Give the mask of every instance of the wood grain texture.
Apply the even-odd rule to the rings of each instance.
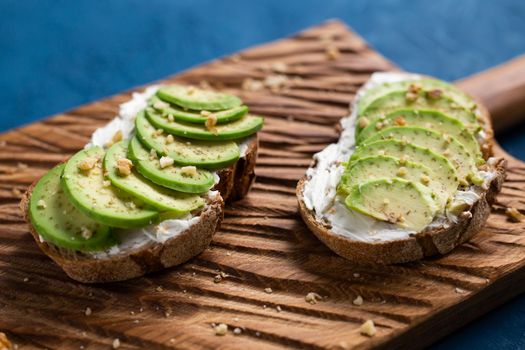
[[[251,49],[234,56],[213,62],[166,80],[197,84],[207,81],[215,87],[238,93],[255,113],[266,116],[266,126],[260,134],[260,151],[256,169],[257,179],[248,197],[227,207],[224,221],[210,248],[183,266],[126,282],[107,285],[82,285],[71,280],[38,249],[19,213],[18,204],[20,194],[33,180],[83,146],[95,128],[104,124],[117,113],[118,105],[130,98],[128,92],[1,135],[0,160],[0,328],[14,342],[27,348],[109,348],[114,338],[119,338],[123,349],[212,348],[266,349],[289,348],[318,349],[328,348],[423,347],[525,289],[525,223],[510,223],[502,210],[506,205],[525,210],[523,187],[525,180],[525,165],[509,156],[508,179],[485,229],[471,241],[444,257],[397,266],[377,267],[353,265],[331,252],[308,231],[299,216],[294,192],[296,183],[310,163],[312,155],[337,139],[336,123],[348,113],[348,104],[361,84],[375,71],[392,70],[397,68],[375,52],[340,22],[329,22],[286,39]],[[222,323],[243,329],[240,335],[215,336],[211,323]],[[359,327],[367,318],[375,321],[379,332],[372,339],[359,334]],[[249,92],[247,78],[261,80],[274,87]],[[305,301],[305,294],[315,292],[326,298],[314,305]],[[275,87],[276,75],[287,76],[282,87]],[[212,280],[221,271],[228,275],[219,284]],[[360,294],[365,304],[356,307],[352,302]],[[90,317],[84,314],[86,306],[92,309]]]

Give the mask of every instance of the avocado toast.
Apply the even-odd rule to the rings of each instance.
[[[373,74],[371,78],[358,92],[352,106],[352,114],[341,120],[342,130],[338,143],[330,145],[314,156],[314,162],[299,182],[296,191],[302,218],[313,233],[336,253],[354,262],[368,264],[386,264],[407,262],[438,254],[444,254],[466,241],[482,228],[490,212],[490,206],[500,189],[505,176],[505,160],[492,157],[493,136],[488,112],[472,98],[452,85],[436,79],[414,74],[392,72]]]
[[[181,85],[151,86],[141,93],[134,93],[131,100],[121,105],[119,115],[105,126],[96,130],[85,148],[51,170],[29,188],[21,202],[21,207],[30,225],[32,235],[43,252],[53,259],[72,279],[88,283],[118,281],[137,277],[153,271],[179,264],[202,252],[209,244],[223,217],[224,201],[239,199],[246,195],[253,180],[258,141],[256,132],[262,127],[263,119],[249,114],[248,109],[237,96]]]

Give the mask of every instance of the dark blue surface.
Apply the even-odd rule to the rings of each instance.
[[[0,5],[0,131],[27,123],[64,110],[177,72],[199,63],[259,43],[279,38],[330,18],[339,17],[352,27],[379,51],[406,70],[420,72],[451,80],[457,79],[487,68],[525,52],[525,0],[491,1],[399,1],[328,1],[286,0],[270,1],[170,1],[152,0],[104,1],[82,0],[69,1],[19,0],[1,0]],[[525,348],[525,297],[520,297],[445,339],[436,348],[514,349]],[[497,136],[504,147],[516,156],[525,159],[525,124],[510,133]]]

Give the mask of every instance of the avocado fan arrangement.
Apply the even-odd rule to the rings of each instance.
[[[470,97],[453,85],[432,78],[403,73],[376,73],[369,82],[358,92],[351,116],[342,120],[343,132],[338,143],[329,146],[314,157],[316,161],[299,184],[297,192],[302,216],[312,231],[333,250],[349,259],[385,262],[404,262],[439,253],[445,253],[480,229],[491,208],[486,202],[488,190],[499,191],[490,184],[502,181],[504,170],[503,161],[491,158],[492,133],[486,112]]]
[[[248,109],[239,98],[233,95],[179,85],[162,86],[148,99],[146,108],[142,109],[136,116],[132,133],[124,138],[118,130],[105,147],[95,146],[88,147],[73,155],[66,163],[58,165],[42,177],[33,188],[29,199],[28,216],[41,241],[54,246],[59,250],[73,251],[89,255],[118,245],[123,233],[167,220],[197,217],[209,199],[208,195],[218,180],[215,171],[233,165],[242,156],[238,145],[262,128],[264,118],[248,114]]]

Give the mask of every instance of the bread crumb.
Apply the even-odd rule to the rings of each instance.
[[[353,304],[357,306],[361,306],[363,303],[363,298],[359,295],[353,300]]]
[[[266,288],[265,287],[264,291],[269,294],[273,293],[273,292],[272,288],[268,288],[270,287]]]
[[[174,162],[173,158],[166,156],[162,156],[159,161],[159,163],[161,168],[165,168],[174,164]]]
[[[86,240],[91,238],[93,234],[93,232],[86,227],[84,226],[82,226],[81,229],[81,236]]]
[[[360,327],[360,333],[363,335],[371,337],[375,335],[377,331],[373,321],[371,320],[366,320]]]
[[[38,199],[37,206],[37,207],[41,209],[45,209],[47,206],[46,202],[44,201],[46,200],[41,199],[39,201]]]
[[[94,168],[99,159],[95,157],[87,157],[85,158],[77,164],[78,169],[79,169],[82,171],[88,171]]]
[[[158,157],[157,153],[155,149],[150,149],[149,155],[149,159],[152,160],[157,159]]]
[[[384,126],[382,122],[377,122],[375,126],[376,130],[381,130],[383,127]]]
[[[262,90],[264,86],[263,82],[260,80],[249,78],[245,79],[244,78],[242,85],[242,89],[246,91],[250,91],[254,92]]]
[[[14,348],[13,345],[8,339],[5,333],[1,332],[0,333],[0,350],[9,350]]]
[[[412,93],[416,93],[417,94],[422,89],[421,85],[416,83],[409,84],[408,91]]]
[[[92,313],[92,311],[90,307],[86,307],[85,312],[84,312],[86,316],[90,316]]]
[[[233,334],[236,335],[240,335],[242,332],[241,328],[237,327],[235,329],[234,327]]]
[[[309,302],[311,304],[316,304],[317,302],[322,300],[322,297],[318,294],[314,292],[309,292],[305,297],[305,301]]]
[[[525,215],[520,212],[517,208],[512,207],[508,207],[507,209],[506,207],[505,213],[512,221],[517,222],[521,222],[525,220]]]
[[[228,326],[226,324],[222,323],[218,324],[219,325],[214,326],[215,335],[219,336],[223,336],[227,334],[228,330]]]
[[[197,170],[196,166],[185,166],[181,168],[181,174],[184,176],[193,177],[197,175]]]
[[[131,170],[133,166],[133,165],[132,161],[126,158],[122,158],[117,160],[117,166],[118,174],[123,177],[128,176],[131,174]]]
[[[112,348],[114,349],[118,349],[120,346],[120,342],[119,338],[115,338],[112,343]]]

